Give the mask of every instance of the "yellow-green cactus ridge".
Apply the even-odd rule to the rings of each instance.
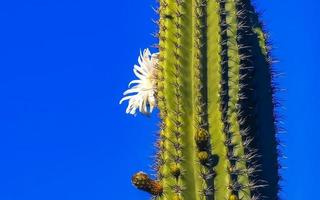
[[[274,110],[274,92],[272,84],[272,73],[269,49],[267,45],[265,33],[250,0],[159,0],[158,12],[159,16],[158,27],[159,49],[157,71],[155,77],[157,106],[159,110],[161,123],[157,145],[158,149],[156,162],[157,180],[152,180],[140,172],[133,180],[137,187],[151,193],[154,199],[165,200],[237,200],[278,199],[279,182],[278,167],[278,158]]]

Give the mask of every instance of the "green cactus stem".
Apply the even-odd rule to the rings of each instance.
[[[157,181],[152,181],[144,174],[139,173],[133,177],[133,183],[139,188],[152,194],[154,199],[167,200],[233,200],[278,199],[279,182],[278,167],[278,158],[274,110],[271,61],[265,35],[257,13],[249,0],[159,0],[159,26],[158,63],[156,77],[156,93],[157,105],[160,111],[161,124],[159,133],[158,148],[156,163]]]

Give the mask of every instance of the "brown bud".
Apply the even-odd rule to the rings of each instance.
[[[203,150],[206,149],[209,141],[209,136],[208,132],[204,129],[200,128],[196,133],[195,136],[195,140],[197,145],[199,149]]]
[[[160,182],[152,180],[151,179],[150,184],[149,191],[146,191],[153,195],[158,196],[160,196],[163,192],[163,188],[161,184],[160,183]]]
[[[162,194],[163,192],[163,188],[160,182],[150,179],[148,175],[143,172],[137,172],[132,178],[132,183],[139,189],[147,192],[153,195],[158,196]]]
[[[209,156],[208,152],[204,151],[200,151],[199,153],[198,151],[198,158],[200,162],[200,163],[204,164],[208,162],[209,158]]]
[[[149,185],[150,180],[147,174],[146,174],[142,172],[139,172],[135,174],[132,178],[132,182],[138,189],[147,190],[147,189]]]

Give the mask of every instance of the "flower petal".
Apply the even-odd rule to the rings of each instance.
[[[155,82],[154,78],[155,68],[158,62],[158,53],[152,54],[149,49],[145,49],[142,53],[140,50],[140,55],[138,59],[139,65],[134,65],[133,70],[134,74],[139,79],[133,80],[128,85],[129,89],[128,89],[123,93],[124,97],[120,100],[120,104],[128,99],[128,106],[125,113],[136,115],[137,108],[142,114],[148,114],[152,112],[156,104],[155,97],[154,98],[155,90],[155,85],[154,87]]]

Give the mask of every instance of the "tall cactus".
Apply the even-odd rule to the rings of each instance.
[[[166,200],[231,200],[278,199],[278,158],[274,110],[271,61],[265,35],[257,14],[249,0],[159,0],[158,12],[160,17],[158,22],[159,28],[159,53],[151,55],[151,60],[155,67],[151,80],[153,93],[141,101],[131,102],[131,112],[135,105],[143,112],[156,104],[160,112],[161,123],[157,145],[158,149],[156,164],[157,178],[153,180],[143,172],[139,172],[132,177],[132,181],[135,186],[150,193],[155,199]],[[150,58],[151,53],[141,56],[140,65],[144,59]],[[145,73],[138,69],[138,74]]]

